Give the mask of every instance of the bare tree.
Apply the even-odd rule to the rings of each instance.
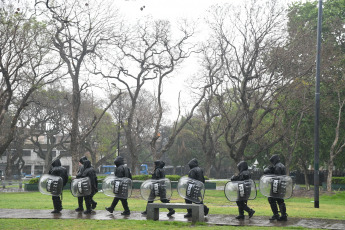
[[[1,32],[0,37],[0,71],[1,75],[0,82],[0,126],[3,126],[5,117],[8,116],[9,120],[9,129],[6,135],[0,136],[0,156],[5,152],[15,135],[19,118],[24,109],[28,105],[31,94],[45,85],[54,82],[58,76],[54,74],[60,67],[59,59],[53,60],[49,52],[49,47],[51,44],[46,27],[23,9],[16,9],[15,11],[11,5],[4,5],[0,12],[0,28]]]
[[[111,37],[115,37],[115,33],[118,26],[116,22],[116,16],[110,11],[114,8],[105,3],[96,1],[87,3],[79,0],[71,2],[66,0],[61,2],[52,2],[48,0],[37,3],[39,6],[42,2],[51,14],[47,16],[52,19],[53,29],[52,39],[55,50],[59,55],[65,64],[70,78],[72,82],[72,96],[71,127],[70,135],[71,139],[70,152],[72,156],[73,165],[78,165],[78,161],[81,153],[80,146],[95,127],[111,104],[117,99],[117,96],[113,97],[100,115],[91,121],[88,128],[80,132],[79,122],[81,99],[81,94],[86,88],[90,86],[85,76],[89,74],[88,69],[93,69],[92,66],[100,63],[99,57],[101,56],[101,51],[105,49]],[[73,173],[76,173],[78,167],[73,167]]]
[[[158,155],[156,152],[156,143],[159,137],[158,133],[160,128],[163,111],[161,96],[163,92],[163,82],[176,68],[182,61],[190,56],[193,51],[191,45],[187,42],[193,34],[192,28],[181,28],[181,36],[175,39],[172,39],[170,23],[166,21],[159,20],[159,21],[138,23],[132,31],[128,31],[119,39],[114,42],[115,48],[113,52],[116,56],[117,60],[113,59],[109,61],[115,74],[109,73],[106,77],[114,79],[124,87],[130,98],[131,107],[126,118],[126,125],[123,126],[125,133],[127,146],[131,155],[132,165],[133,172],[138,162],[138,144],[136,140],[135,112],[138,105],[138,99],[146,82],[154,80],[158,82],[157,98],[157,110],[156,117],[154,117],[155,125],[153,132],[151,143],[151,149],[154,159],[158,159],[172,144],[176,135],[182,128],[177,126],[176,121],[174,131],[167,144]]]
[[[45,90],[40,90],[33,94],[31,98],[32,102],[23,115],[31,120],[27,128],[29,131],[29,139],[34,146],[34,150],[40,158],[44,159],[45,163],[44,168],[44,173],[48,173],[53,156],[53,152],[57,149],[62,149],[66,150],[70,140],[68,129],[69,125],[69,120],[68,111],[70,111],[70,105],[68,101],[68,93],[52,88]],[[47,141],[42,142],[42,137]],[[60,158],[64,155],[61,155]]]
[[[291,81],[291,76],[286,76],[282,74],[279,68],[281,65],[280,60],[274,57],[278,55],[279,48],[284,46],[284,9],[278,5],[277,1],[263,1],[259,4],[255,1],[247,1],[239,7],[230,6],[216,7],[211,11],[212,17],[208,23],[213,31],[213,35],[222,40],[224,45],[220,46],[224,61],[224,76],[219,80],[224,82],[226,89],[218,93],[221,107],[220,109],[222,116],[226,119],[225,126],[225,137],[229,150],[230,157],[236,161],[254,159],[261,152],[273,146],[281,140],[283,135],[275,139],[271,140],[269,144],[259,145],[255,152],[250,155],[246,154],[246,149],[249,142],[260,143],[274,127],[275,123],[273,118],[271,124],[266,123],[265,118],[270,115],[274,118],[279,106],[275,100],[280,94],[289,81]]]

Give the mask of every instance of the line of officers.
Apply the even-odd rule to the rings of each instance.
[[[84,212],[84,214],[89,214],[96,208],[97,204],[92,197],[98,192],[98,183],[95,169],[92,166],[90,161],[84,156],[79,160],[79,169],[75,178],[80,178],[89,177],[91,184],[91,194],[83,197],[78,197],[78,208],[75,209],[76,212]],[[287,221],[286,205],[285,204],[284,199],[278,198],[268,197],[268,201],[270,205],[273,215],[269,220]],[[270,159],[271,165],[264,170],[264,174],[286,175],[285,166],[281,163],[278,155],[273,155]],[[125,164],[125,159],[121,156],[119,156],[113,161],[116,166],[114,173],[116,178],[132,178],[130,170]],[[205,183],[205,180],[203,171],[198,165],[198,161],[194,158],[188,162],[190,169],[188,176],[190,178]],[[68,180],[67,170],[61,166],[61,163],[59,159],[55,159],[51,164],[52,168],[49,172],[50,175],[58,176],[63,179],[63,185],[64,187]],[[244,181],[250,179],[250,173],[248,170],[248,164],[244,161],[240,161],[237,166],[239,171],[240,172],[229,179],[232,181]],[[245,218],[244,211],[248,213],[249,219],[254,215],[255,211],[247,206],[248,200],[241,200],[236,202],[238,208],[239,214],[235,219],[242,220]],[[120,215],[130,215],[130,211],[127,199],[114,197],[111,206],[104,208],[112,214],[119,201],[121,201],[124,210]],[[159,160],[154,162],[155,168],[152,174],[152,179],[158,180],[166,177],[165,176],[164,168],[165,163]],[[52,196],[54,208],[53,213],[59,213],[62,209],[62,204],[60,196]],[[186,218],[192,217],[192,210],[187,208],[187,214],[183,215]],[[172,216],[175,212],[175,209],[169,208],[168,217]],[[209,209],[204,203],[204,216],[208,215]],[[171,202],[167,199],[161,199],[161,202],[166,203]],[[185,203],[193,203],[191,200],[185,199]],[[83,207],[83,199],[85,201],[86,211]],[[141,214],[145,215],[147,214],[146,210]],[[148,201],[148,203],[153,203],[153,201]],[[197,204],[203,204],[202,201]]]

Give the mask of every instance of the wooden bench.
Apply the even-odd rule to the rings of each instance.
[[[162,208],[184,209],[192,209],[192,221],[193,223],[198,222],[204,222],[204,205],[202,204],[195,204],[175,203],[148,203],[147,206],[147,219],[154,220],[159,220],[159,209]]]

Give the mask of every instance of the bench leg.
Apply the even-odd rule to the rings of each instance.
[[[201,205],[197,207],[193,207],[192,210],[192,223],[199,222],[204,222],[204,210],[202,205]]]
[[[154,220],[159,220],[159,208],[155,208],[147,207],[147,219]]]

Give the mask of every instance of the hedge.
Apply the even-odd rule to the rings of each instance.
[[[345,184],[345,177],[332,177],[332,184]]]

